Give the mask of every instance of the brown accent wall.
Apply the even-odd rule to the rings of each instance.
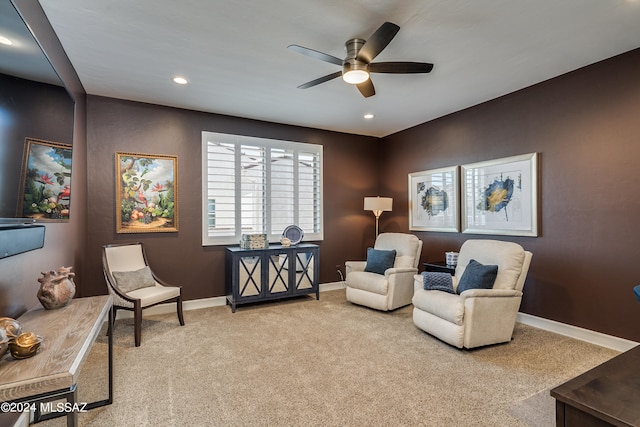
[[[640,304],[633,296],[632,287],[640,282],[638,263],[640,256],[640,187],[638,183],[638,162],[640,150],[640,48],[628,53],[399,133],[383,139],[381,147],[381,180],[383,190],[394,197],[394,212],[382,216],[382,230],[408,231],[408,204],[407,173],[534,152],[540,153],[540,204],[541,232],[539,238],[492,236],[487,238],[516,241],[534,254],[524,293],[522,312],[640,342]],[[458,233],[415,232],[424,241],[423,260],[444,259],[444,251],[458,249],[466,239],[487,237]]]
[[[362,259],[373,238],[373,215],[362,210],[363,197],[377,194],[394,197],[394,211],[383,213],[380,230],[408,232],[407,199],[407,173],[531,152],[540,152],[541,233],[539,238],[488,236],[496,239],[516,241],[534,253],[521,311],[640,342],[640,308],[630,289],[640,282],[637,269],[640,201],[635,160],[640,157],[640,79],[640,49],[382,139],[370,138],[91,96],[87,101],[82,87],[37,2],[15,0],[76,102],[73,171],[73,199],[70,223],[47,225],[46,248],[0,260],[0,316],[14,316],[35,303],[38,272],[64,265],[75,265],[79,296],[106,293],[100,266],[100,248],[104,243],[141,240],[147,244],[151,262],[164,279],[184,285],[186,300],[223,295],[224,248],[200,246],[200,130],[207,130],[303,141],[324,145],[325,238],[321,245],[321,282],[337,281],[336,267],[348,259]],[[179,155],[180,232],[169,234],[115,235],[114,176],[114,151],[133,151]],[[415,232],[424,241],[423,260],[441,260],[445,251],[458,249],[464,240],[486,236],[446,233]]]
[[[201,134],[203,130],[313,143],[324,145],[324,241],[320,242],[321,282],[339,281],[336,264],[344,270],[344,261],[350,259],[362,259],[368,234],[373,241],[373,221],[362,208],[363,196],[376,193],[378,183],[377,174],[377,146],[380,139],[284,125],[95,96],[88,96],[88,187],[88,245],[86,256],[90,279],[83,287],[89,295],[107,292],[101,270],[101,246],[108,243],[138,241],[144,242],[152,266],[159,276],[170,283],[182,284],[185,300],[220,296],[224,295],[224,268],[225,246],[203,247],[201,241]],[[172,155],[178,155],[178,187],[179,231],[175,233],[116,234],[115,229],[115,155],[116,151]]]

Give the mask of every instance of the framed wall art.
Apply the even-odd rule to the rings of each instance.
[[[463,165],[461,174],[462,184],[462,223],[463,233],[492,234],[522,236],[538,236],[538,178],[537,173],[538,169],[537,152],[521,155],[471,164]]]
[[[177,156],[140,154],[125,152],[116,152],[116,233],[178,232]]]
[[[459,170],[457,166],[443,168],[408,174],[409,200],[409,229],[419,231],[459,232],[459,189],[458,180]]]
[[[17,207],[16,217],[64,221],[69,219],[71,195],[72,145],[64,143],[54,142],[30,138],[26,138],[25,143]]]

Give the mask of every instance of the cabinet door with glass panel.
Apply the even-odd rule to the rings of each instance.
[[[268,266],[266,281],[266,295],[271,296],[279,294],[284,294],[291,293],[290,278],[290,271],[291,257],[295,255],[295,254],[289,251],[279,250],[271,250],[267,256]]]
[[[293,254],[296,260],[292,260],[292,264],[295,263],[295,268],[292,272],[293,279],[290,282],[294,284],[293,293],[305,294],[318,289],[318,280],[319,276],[318,265],[319,267],[318,251],[318,247],[312,247],[308,248],[300,248]]]
[[[238,280],[237,295],[235,296],[238,300],[247,298],[258,297],[262,295],[262,277],[264,258],[261,256],[253,254],[248,254],[245,256],[238,256]]]

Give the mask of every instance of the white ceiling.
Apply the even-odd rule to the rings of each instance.
[[[223,114],[350,133],[382,137],[514,91],[607,58],[640,47],[640,0],[230,0],[119,0],[97,1],[75,0],[39,0],[88,93]],[[430,75],[372,75],[377,94],[367,99],[340,78],[303,91],[296,86],[339,70],[338,66],[309,58],[287,49],[288,44],[298,44],[341,58],[345,57],[344,42],[353,37],[367,38],[386,20],[400,25],[400,32],[375,61],[416,61],[436,64]],[[169,78],[179,74],[191,81],[188,86],[176,86]],[[373,120],[362,119],[365,113],[376,114]]]

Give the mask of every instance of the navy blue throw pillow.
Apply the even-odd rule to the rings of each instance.
[[[423,277],[423,286],[425,290],[437,290],[446,292],[454,294],[455,292],[453,288],[452,276],[448,273],[442,272],[425,272],[427,271],[421,273]]]
[[[367,248],[367,259],[365,269],[366,272],[371,272],[379,274],[385,274],[386,270],[393,267],[394,265],[396,254],[396,250],[378,250],[371,248]]]
[[[468,289],[492,289],[497,276],[498,266],[496,265],[484,265],[473,259],[471,259],[459,281],[456,291],[459,294]]]

